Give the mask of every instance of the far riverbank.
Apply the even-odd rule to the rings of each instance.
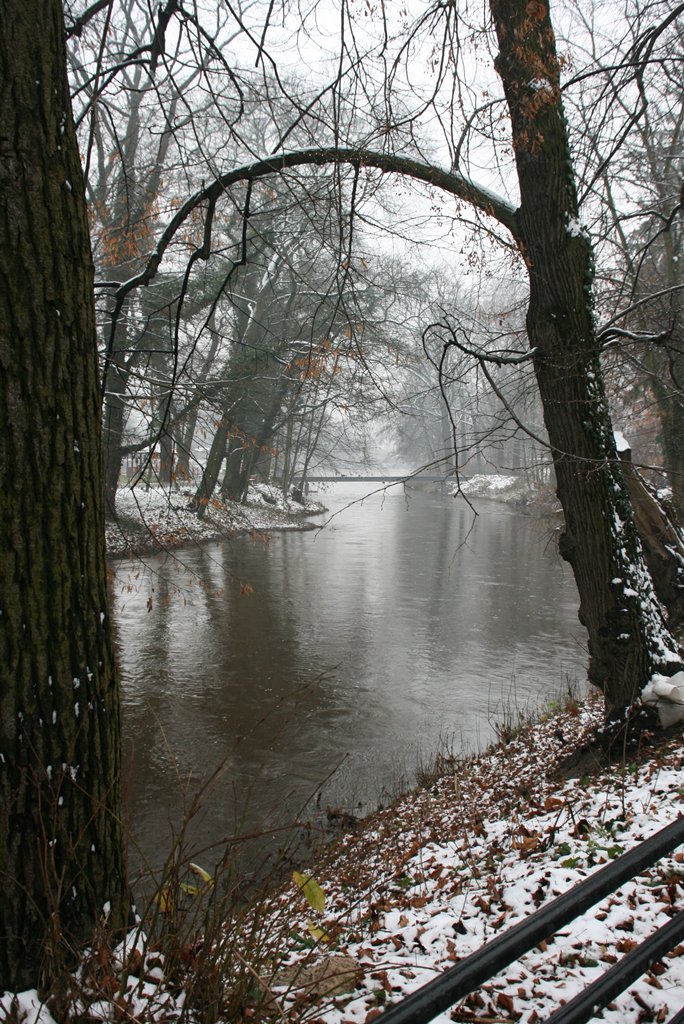
[[[310,520],[327,512],[326,505],[305,495],[301,502],[285,497],[278,488],[265,484],[251,486],[246,504],[212,499],[201,519],[190,507],[192,492],[183,486],[167,489],[142,485],[135,488],[125,487],[118,491],[116,504],[117,520],[106,524],[107,553],[110,558],[120,558],[171,550],[190,545],[199,545],[251,533],[260,534],[285,530],[311,530],[318,527]],[[547,495],[540,496],[527,492],[520,477],[504,474],[482,474],[463,481],[453,497],[463,496],[469,502],[479,499],[488,499],[512,505],[521,510],[536,509],[541,515],[555,509]]]
[[[152,553],[221,540],[247,533],[265,533],[278,530],[306,530],[315,528],[309,518],[325,513],[325,506],[315,501],[286,499],[277,488],[266,485],[252,486],[246,504],[212,500],[201,518],[190,507],[191,493],[183,488],[166,489],[141,485],[134,489],[122,487],[117,494],[117,520],[106,524],[107,553],[110,558],[120,558]]]

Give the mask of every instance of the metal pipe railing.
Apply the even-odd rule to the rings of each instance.
[[[378,1016],[373,1024],[426,1024],[544,940],[572,921],[630,879],[684,842],[684,815],[592,875],[535,913],[487,943],[475,952]]]
[[[635,948],[584,990],[547,1018],[547,1024],[584,1024],[635,981],[651,966],[680,942],[684,937],[684,910]]]

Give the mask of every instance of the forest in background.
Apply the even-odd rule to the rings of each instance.
[[[346,0],[337,4],[135,2],[98,0],[89,5],[3,0],[1,133],[3,147],[0,266],[2,601],[0,864],[7,883],[1,901],[0,983],[13,988],[57,970],[65,947],[87,936],[106,902],[115,928],[128,911],[122,832],[118,686],[107,608],[103,514],[112,515],[122,473],[194,481],[198,515],[213,497],[241,501],[251,476],[273,479],[286,491],[317,467],[374,458],[379,434],[400,459],[438,460],[459,471],[475,456],[547,476],[550,462],[565,523],[560,550],[573,569],[589,641],[589,678],[605,695],[607,738],[646,718],[645,693],[671,700],[683,662],[676,634],[682,594],[680,541],[666,511],[619,458],[612,424],[624,425],[640,467],[671,489],[674,509],[682,508],[681,415],[682,7],[662,3],[580,4],[553,11],[540,1],[402,6]]]
[[[242,13],[218,2],[186,10],[171,2],[160,10],[131,1],[67,16],[69,67],[86,178],[98,287],[108,508],[119,484],[145,473],[164,486],[183,480],[206,502],[219,487],[222,499],[242,500],[250,474],[279,483],[285,493],[313,472],[387,463],[409,470],[441,462],[446,470],[518,469],[537,485],[550,478],[547,435],[529,363],[507,359],[526,350],[524,269],[520,254],[482,217],[424,187],[343,166],[294,169],[226,191],[208,225],[206,203],[194,204],[150,277],[150,256],[176,210],[211,177],[279,150],[348,142],[448,167],[469,162],[488,187],[515,198],[512,156],[493,70],[483,59],[490,44],[482,11],[460,12],[452,26],[446,20],[443,60],[435,63],[429,17],[391,38],[382,6],[315,7],[301,19],[284,11]],[[596,260],[596,312],[616,425],[626,431],[636,459],[660,486],[668,482],[682,511],[681,396],[677,335],[681,304],[679,191],[681,186],[681,33],[674,17],[653,42],[655,52],[639,65],[635,55],[657,12],[638,4],[624,14],[621,34],[614,32],[614,4],[563,12],[563,93],[581,202],[581,222],[591,234]],[[349,23],[333,79],[329,74],[341,17]],[[458,105],[447,88],[453,64],[458,68]],[[444,329],[456,331],[464,344],[445,348]]]

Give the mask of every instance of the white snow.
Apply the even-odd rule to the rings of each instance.
[[[580,705],[571,703],[511,740],[467,762],[454,759],[451,769],[425,788],[399,800],[308,866],[325,895],[325,907],[314,923],[335,942],[332,951],[322,939],[312,951],[296,939],[310,933],[312,909],[295,883],[274,898],[271,933],[266,908],[260,908],[260,957],[269,947],[278,958],[267,988],[279,1004],[278,1019],[326,1024],[364,1024],[386,1005],[394,1003],[681,815],[684,808],[684,738],[675,735],[639,763],[629,761],[589,776],[563,780],[555,771],[563,756],[585,743],[603,716],[599,702],[591,699]],[[497,1020],[536,1024],[581,990],[676,913],[684,895],[684,851],[680,848],[603,900],[464,999],[453,1018],[449,1010],[435,1020]],[[138,1019],[168,1023],[194,1018],[182,991],[167,985],[163,952],[151,947],[141,926],[130,933],[111,955],[111,971],[123,971],[116,1007],[103,990],[88,990],[87,974],[75,978],[80,1014],[93,1020]],[[606,1024],[631,1024],[667,1020],[684,1005],[684,947],[679,946],[602,1012]],[[315,968],[340,955],[358,968],[347,993],[317,998],[297,984],[297,968]],[[32,990],[16,997],[30,1024],[50,1024]],[[652,680],[655,692],[683,684],[675,678]],[[245,1018],[267,1019],[247,1007]],[[12,998],[6,994],[0,1007],[9,1008]],[[263,971],[263,959],[250,970]]]
[[[625,438],[623,432],[616,430],[613,432],[616,448],[619,453],[631,450],[631,446]]]
[[[173,547],[222,539],[239,533],[264,532],[275,530],[311,528],[307,517],[324,511],[323,505],[309,501],[305,506],[285,499],[279,489],[263,484],[250,487],[247,503],[243,505],[214,498],[210,501],[204,517],[200,519],[189,507],[192,492],[149,487],[123,488],[117,492],[116,506],[118,519],[116,524],[108,523],[106,529],[108,554],[114,557],[124,554],[132,548],[137,551],[165,547]]]
[[[507,474],[476,474],[469,478],[464,478],[460,481],[459,488],[453,491],[454,498],[460,493],[470,497],[478,497],[482,498],[493,497],[500,499],[519,496],[523,490],[523,483],[519,477]]]
[[[17,1022],[17,1024],[56,1024],[53,1017],[38,995],[35,988],[15,995],[7,993],[0,997],[0,1019]]]
[[[684,671],[680,671],[672,676],[665,676],[655,673],[642,692],[642,699],[645,703],[654,705],[658,712],[662,726],[667,728],[679,721],[684,720]]]
[[[581,237],[587,239],[590,237],[587,226],[578,219],[574,218],[570,218],[568,221],[567,230],[567,234],[572,237]]]
[[[533,91],[548,94],[553,94],[554,90],[552,85],[548,79],[544,77],[538,77],[531,80],[528,85]]]

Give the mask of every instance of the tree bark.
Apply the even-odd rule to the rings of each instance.
[[[59,0],[0,0],[0,157],[0,619],[0,989],[21,990],[57,973],[65,951],[89,937],[106,912],[115,928],[125,922],[127,906],[122,821],[119,697],[107,603],[98,377],[92,267],[83,180],[66,81],[63,16]]]
[[[225,460],[229,426],[227,421],[222,421],[218,425],[201,479],[191,504],[200,518],[204,517],[209,502],[212,498],[224,460]]]
[[[636,525],[657,596],[667,610],[669,621],[673,628],[680,628],[684,622],[684,542],[679,528],[673,520],[675,513],[667,510],[648,488],[644,480],[632,463],[630,451],[620,452],[623,471],[634,510]]]
[[[192,455],[192,448],[200,410],[200,402],[198,400],[192,404],[179,423],[178,456],[176,466],[176,475],[179,482],[186,483],[192,479],[191,459]]]
[[[556,473],[557,493],[566,517],[561,552],[573,569],[580,597],[579,617],[589,632],[589,679],[604,691],[608,713],[634,702],[654,671],[670,674],[681,667],[679,652],[655,595],[639,540],[628,491],[619,465],[604,386],[593,314],[593,251],[587,233],[579,224],[577,198],[560,91],[560,69],[547,5],[519,0],[490,0],[499,46],[496,65],[503,83],[510,114],[521,201],[514,232],[528,269],[530,288],[527,328]]]
[[[221,499],[241,503],[246,494],[248,484],[247,475],[248,446],[250,443],[246,438],[241,429],[232,435],[227,448],[225,473],[221,488]]]
[[[104,405],[104,420],[103,439],[104,461],[105,511],[106,518],[112,521],[116,521],[116,500],[123,459],[123,434],[126,415],[125,397],[129,372],[118,356],[112,358],[106,377],[106,397]]]

